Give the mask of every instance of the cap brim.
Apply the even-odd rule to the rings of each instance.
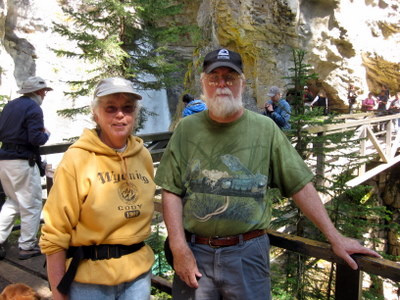
[[[21,89],[17,91],[17,93],[22,94],[32,93],[40,90],[52,91],[53,89],[49,87],[45,87],[45,88],[32,89],[32,88]]]
[[[143,97],[138,94],[131,91],[133,90],[129,88],[125,88],[127,89],[120,87],[117,88],[113,88],[107,89],[96,94],[97,98],[98,97],[104,96],[117,93],[127,93],[133,95],[136,100],[141,100],[142,98]]]
[[[209,66],[205,68],[204,72],[208,74],[209,73],[213,71],[215,69],[219,67],[228,67],[232,69],[238,73],[241,74],[244,72],[238,67],[234,64],[230,62],[227,62],[219,61],[211,64]]]
[[[277,94],[274,94],[268,93],[267,96],[272,97],[276,95]]]

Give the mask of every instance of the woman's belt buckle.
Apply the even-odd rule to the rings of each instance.
[[[211,248],[216,248],[214,249],[219,248],[222,246],[215,245],[214,246],[213,241],[218,240],[219,237],[217,236],[213,236],[215,237],[209,237],[208,242],[208,243]]]

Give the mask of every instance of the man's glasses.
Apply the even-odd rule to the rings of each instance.
[[[233,73],[230,74],[225,75],[221,76],[216,74],[208,74],[207,73],[206,78],[208,81],[208,85],[211,86],[218,86],[222,78],[227,86],[231,86],[234,85],[241,75]]]
[[[131,114],[135,111],[136,107],[133,105],[127,105],[119,107],[111,105],[104,107],[104,111],[109,114],[115,114],[119,112],[120,111],[124,114]]]

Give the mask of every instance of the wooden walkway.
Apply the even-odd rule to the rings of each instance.
[[[353,139],[361,139],[358,147],[354,149],[350,149],[351,152],[358,152],[359,156],[369,157],[368,159],[364,159],[364,163],[359,168],[357,173],[354,178],[348,181],[345,185],[352,187],[359,185],[400,162],[400,127],[395,125],[400,117],[400,114],[394,114],[382,116],[377,116],[372,113],[360,113],[356,114],[342,115],[338,118],[344,119],[343,123],[309,127],[307,131],[313,134],[328,136],[337,132],[355,131]],[[346,169],[346,158],[344,155],[341,160],[337,161],[335,167],[331,172],[339,173]],[[322,167],[317,165],[315,167],[316,173],[324,177],[329,176]],[[317,157],[317,164],[323,165],[327,157]],[[375,166],[367,170],[366,165],[375,162]],[[352,154],[349,151],[348,155]]]
[[[6,245],[7,254],[6,258],[0,261],[0,290],[1,292],[6,285],[13,283],[24,283],[30,286],[39,293],[40,296],[44,299],[51,299],[51,292],[48,285],[47,278],[47,274],[44,266],[45,260],[45,256],[43,255],[24,260],[18,260],[18,249],[16,243],[12,243],[8,242]]]

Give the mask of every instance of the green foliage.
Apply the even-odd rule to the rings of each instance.
[[[172,299],[172,296],[166,293],[159,290],[152,286],[151,289],[151,291],[152,299],[157,300],[168,300]]]
[[[73,97],[87,95],[98,81],[102,78],[112,76],[120,76],[132,80],[139,89],[159,89],[165,87],[171,82],[169,76],[179,68],[180,63],[173,59],[173,53],[166,47],[168,42],[177,41],[181,35],[187,32],[186,26],[177,26],[173,24],[163,25],[156,23],[181,11],[181,5],[173,5],[171,0],[128,0],[124,1],[116,0],[86,0],[76,6],[65,3],[62,8],[67,18],[65,23],[54,23],[54,31],[72,41],[76,41],[78,49],[74,51],[61,49],[53,49],[58,55],[78,58],[90,63],[94,63],[96,67],[88,73],[88,80],[70,82],[74,90],[66,94]]]
[[[7,103],[10,99],[11,98],[5,95],[0,95],[0,112],[1,112],[3,108]]]
[[[90,113],[90,107],[88,106],[82,106],[84,107],[76,108],[71,108],[60,110],[57,111],[57,114],[65,118],[69,118],[70,119],[74,118],[75,116],[79,114],[83,114],[86,115]]]
[[[155,224],[154,229],[154,230],[151,235],[146,241],[152,248],[155,254],[155,262],[152,268],[153,274],[159,276],[165,277],[165,274],[171,273],[171,268],[167,262],[165,257],[163,248],[164,244],[165,238],[160,232],[160,226]]]
[[[293,67],[288,70],[293,74],[290,76],[282,77],[291,81],[290,85],[293,86],[289,91],[288,95],[291,95],[290,102],[295,116],[302,115],[307,111],[304,105],[304,91],[303,87],[311,80],[315,80],[319,77],[316,73],[312,73],[313,71],[311,65],[304,63],[305,58],[307,51],[300,49],[292,49]]]
[[[155,257],[155,262],[152,268],[153,275],[156,275],[167,279],[171,279],[173,273],[172,269],[166,260],[164,252],[164,242],[166,238],[166,234],[161,225],[162,219],[160,213],[155,212],[155,217],[153,220],[154,225],[152,227],[152,232],[150,236],[146,241],[146,242],[153,250]],[[171,296],[152,287],[151,294],[156,299],[162,300],[167,299],[171,299]]]
[[[371,158],[359,155],[354,149],[358,149],[361,139],[356,136],[355,131],[338,132],[331,134],[316,134],[306,130],[318,126],[337,124],[344,121],[332,114],[324,115],[322,111],[305,107],[303,101],[303,87],[310,80],[318,77],[304,61],[306,51],[294,49],[293,54],[294,68],[290,69],[294,75],[286,77],[291,80],[292,87],[289,101],[293,108],[291,117],[292,131],[285,132],[299,153],[309,164],[314,166],[316,174],[314,183],[318,191],[328,196],[331,200],[326,207],[331,218],[338,230],[347,236],[352,237],[364,242],[369,248],[376,248],[382,242],[378,238],[378,233],[393,228],[391,212],[377,200],[371,186],[363,185],[352,188],[347,187],[345,183],[354,177],[354,170]],[[280,250],[273,250],[272,254],[277,262],[278,267],[273,265],[273,299],[328,299],[333,297],[335,279],[332,267],[327,263],[318,262],[315,258],[303,256],[288,252],[284,253]],[[272,229],[285,228],[294,234],[315,240],[326,241],[325,238],[289,199],[282,198],[277,195],[274,199]],[[371,289],[365,291],[367,299],[379,299],[378,292]],[[329,179],[323,174],[334,174]],[[344,158],[345,164],[337,164]],[[364,237],[366,232],[369,232],[368,238]],[[323,168],[325,173],[321,172],[319,168]]]
[[[89,95],[101,78],[116,76],[124,77],[132,81],[138,90],[159,89],[168,87],[176,84],[175,73],[183,68],[187,63],[173,51],[169,48],[169,44],[178,43],[183,38],[188,38],[189,34],[198,31],[196,27],[177,24],[173,17],[182,11],[183,6],[175,1],[169,0],[84,0],[76,4],[65,1],[62,6],[65,18],[63,23],[54,23],[53,31],[76,43],[76,49],[53,49],[57,55],[79,59],[94,66],[83,76],[84,80],[73,80],[68,82],[72,89],[65,94],[73,99]],[[63,116],[72,117],[74,113],[87,113],[86,107],[77,107],[79,108],[60,111]],[[145,114],[151,115],[149,111],[143,110],[141,115],[144,119]]]

